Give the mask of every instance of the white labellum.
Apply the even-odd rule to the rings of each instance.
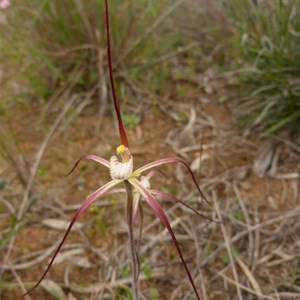
[[[116,156],[112,156],[110,159],[110,174],[113,180],[114,179],[128,179],[131,175],[133,171],[133,161],[132,157],[126,162],[119,162]]]

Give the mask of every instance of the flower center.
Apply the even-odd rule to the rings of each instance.
[[[117,157],[113,155],[110,159],[110,174],[112,178],[113,179],[128,179],[131,175],[133,171],[133,160],[130,152],[128,148],[123,145],[120,145],[116,150],[117,155],[120,155],[122,161],[119,161]]]

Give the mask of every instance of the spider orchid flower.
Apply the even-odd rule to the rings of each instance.
[[[156,171],[152,169],[165,164],[178,163],[185,166],[192,176],[193,181],[201,196],[203,196],[201,191],[189,166],[182,160],[178,158],[165,158],[151,162],[133,171],[133,158],[128,148],[124,145],[120,145],[116,150],[117,156],[112,156],[109,161],[101,157],[94,155],[86,155],[78,160],[68,175],[72,173],[79,164],[81,160],[86,159],[94,161],[102,165],[108,169],[112,180],[105,184],[88,196],[86,200],[77,211],[73,217],[63,237],[61,242],[57,248],[45,271],[37,283],[25,295],[32,292],[38,286],[48,273],[57,255],[61,249],[72,228],[81,215],[98,199],[113,193],[122,193],[127,192],[128,201],[127,206],[127,211],[129,215],[129,227],[130,233],[133,237],[133,227],[136,223],[136,219],[139,209],[142,217],[141,197],[143,198],[154,212],[155,216],[159,218],[168,231],[174,243],[192,286],[198,300],[200,298],[189,270],[181,252],[180,247],[166,215],[156,198],[158,196],[175,203],[179,202],[197,214],[206,218],[201,213],[170,194],[152,189],[149,181]],[[138,278],[139,266],[137,257],[133,266],[136,271],[134,276],[136,281]],[[125,183],[125,188],[120,188],[116,189],[115,186]],[[144,172],[151,170],[146,174]]]
[[[114,86],[113,73],[111,54],[109,21],[108,0],[105,0],[105,15],[108,67],[113,101],[119,127],[119,132],[122,144],[116,150],[116,154],[111,157],[109,161],[101,157],[94,155],[86,155],[78,160],[68,175],[74,171],[82,159],[86,159],[94,161],[107,168],[111,177],[111,181],[102,186],[92,193],[87,198],[72,218],[68,227],[61,241],[53,255],[46,269],[39,280],[24,296],[32,292],[43,280],[49,271],[57,255],[61,249],[72,228],[81,215],[98,199],[110,194],[127,192],[127,220],[129,231],[129,241],[132,261],[133,273],[133,281],[134,299],[138,300],[138,293],[137,282],[139,274],[139,267],[138,250],[141,238],[143,218],[143,209],[140,201],[144,199],[156,216],[162,223],[168,231],[173,241],[191,284],[197,299],[199,300],[200,298],[190,272],[185,261],[178,242],[173,231],[166,215],[157,199],[159,197],[175,203],[180,203],[199,215],[207,218],[199,212],[174,196],[164,192],[152,189],[149,180],[156,172],[163,172],[154,169],[166,164],[180,164],[184,166],[190,174],[196,188],[203,199],[210,204],[203,195],[191,169],[187,163],[179,158],[170,157],[161,159],[154,161],[134,170],[133,165],[133,158],[130,152],[126,133],[123,124]],[[137,245],[135,244],[134,233],[133,229],[136,224],[136,219],[139,212],[141,218],[139,235]],[[122,183],[126,188],[115,188]]]

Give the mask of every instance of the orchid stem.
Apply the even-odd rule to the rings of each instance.
[[[129,237],[129,248],[131,257],[133,274],[132,282],[133,298],[135,300],[139,300],[138,289],[139,264],[136,249],[134,238],[133,223],[133,192],[132,185],[126,180],[124,181],[127,193],[127,218]]]

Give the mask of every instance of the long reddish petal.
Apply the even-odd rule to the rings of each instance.
[[[117,116],[119,128],[120,137],[121,137],[122,144],[129,148],[127,137],[123,124],[118,100],[117,100],[114,83],[112,67],[111,49],[110,40],[110,32],[109,17],[108,6],[108,2],[109,1],[105,0],[105,20],[106,28],[107,48],[107,53],[109,70],[110,80],[112,93],[114,104],[115,109]]]
[[[107,192],[114,186],[123,181],[121,180],[113,180],[103,186],[89,196],[83,204],[77,211],[71,220],[70,224],[65,233],[61,242],[54,253],[45,271],[39,280],[27,293],[22,296],[24,296],[30,293],[39,286],[39,285],[45,277],[50,269],[56,257],[64,243],[70,232],[74,224],[83,213],[93,204],[95,200],[102,196],[109,193]]]
[[[187,204],[183,201],[177,198],[170,194],[157,190],[152,190],[152,189],[148,191],[152,194],[157,195],[163,198],[171,201],[176,203],[177,202],[181,203],[183,205],[194,212],[195,213],[200,216],[211,221],[219,223],[219,222],[208,217],[204,215],[200,212]]]
[[[101,157],[94,155],[85,155],[83,156],[75,163],[73,167],[70,171],[66,176],[70,175],[76,168],[80,162],[81,160],[86,159],[92,160],[97,162],[107,167],[108,168],[110,167],[109,162],[109,161]]]
[[[198,190],[198,191],[203,199],[210,205],[212,204],[206,199],[206,198],[203,194],[200,188],[192,171],[189,166],[184,160],[177,158],[164,158],[149,163],[134,171],[133,176],[139,175],[140,174],[152,168],[162,165],[172,163],[178,163],[182,164],[187,168],[189,172],[192,177],[194,183]]]
[[[166,227],[174,243],[185,269],[191,284],[196,295],[198,300],[200,300],[198,293],[191,275],[186,263],[184,259],[177,240],[168,220],[167,217],[162,209],[160,205],[157,201],[151,194],[148,190],[143,187],[135,178],[130,178],[129,181],[141,194],[146,200],[156,215]]]
[[[123,188],[119,188],[117,189],[112,189],[102,194],[104,195],[101,196],[105,196],[110,195],[116,193],[126,193],[126,190]]]

